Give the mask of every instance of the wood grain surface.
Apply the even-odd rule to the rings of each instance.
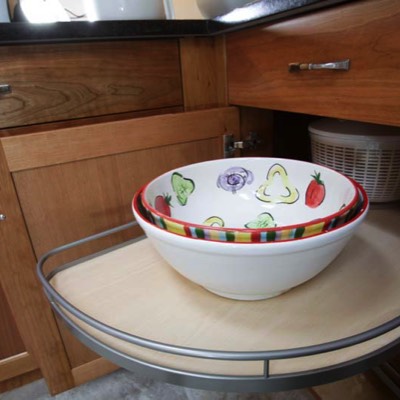
[[[8,304],[9,304],[19,332],[29,354],[35,359],[48,383],[50,392],[54,393],[69,389],[73,384],[70,368],[51,309],[40,288],[35,270],[36,262],[30,239],[27,233],[24,218],[22,214],[12,178],[7,166],[3,150],[0,145],[0,203],[2,207],[1,212],[7,216],[7,220],[0,222],[0,252],[2,259],[8,262],[0,262],[0,279]]]
[[[115,154],[120,154],[136,150],[149,149],[154,147],[205,139],[231,133],[239,137],[239,117],[238,110],[232,106],[213,109],[183,113],[163,115],[104,123],[63,128],[27,135],[5,137],[1,139],[6,155],[9,168],[13,172],[21,170],[41,167]]]
[[[21,353],[2,360],[0,360],[0,381],[4,381],[24,374],[35,370],[39,367],[36,362],[31,355],[26,352]]]
[[[128,222],[132,221],[131,201],[136,190],[153,178],[170,169],[196,162],[223,157],[222,135],[226,132],[239,136],[239,112],[234,107],[158,116],[61,130],[1,139],[5,146],[9,167],[14,170],[13,179],[36,258],[52,248]],[[142,233],[140,229],[133,229],[128,232],[99,240],[68,252],[60,257],[56,262],[66,262],[129,239]],[[60,330],[72,369],[94,360],[97,356],[84,347],[60,325]]]
[[[114,364],[103,358],[98,358],[96,359],[79,366],[72,369],[72,372],[76,386],[80,385],[97,378],[100,376],[108,374],[113,372],[120,368]]]
[[[0,381],[0,393],[10,391],[14,389],[28,384],[43,378],[43,376],[41,373],[40,369],[36,369],[36,370],[28,372],[22,375],[17,376],[13,378],[9,379],[5,381]]]
[[[218,37],[196,38],[184,38],[180,40],[181,69],[182,79],[182,84],[185,110],[187,111],[228,105],[227,93],[225,41],[223,35]]]
[[[25,347],[23,343],[8,303],[3,290],[1,286],[0,287],[0,355],[0,360],[16,355],[25,351]]]
[[[10,84],[13,93],[1,96],[0,123],[1,128],[88,117],[182,105],[182,96],[178,44],[177,40],[161,41],[153,40],[150,46],[148,41],[80,43],[56,45],[50,44],[35,46],[0,46],[0,57],[2,61],[2,83]]]
[[[400,10],[398,0],[362,0],[285,21],[229,34],[226,39],[227,49],[228,92],[230,104],[264,108],[393,125],[400,125]],[[338,61],[349,58],[351,62],[350,71],[303,71],[295,73],[288,73],[288,63],[322,63]]]
[[[348,337],[379,325],[399,315],[398,288],[400,283],[399,248],[400,208],[372,210],[354,237],[337,259],[324,271],[313,279],[280,296],[268,300],[248,302],[227,299],[214,295],[176,273],[153,249],[147,239],[92,259],[60,273],[52,281],[53,286],[74,305],[91,316],[117,329],[152,340],[175,345],[206,349],[234,351],[255,351],[285,349],[318,344]],[[262,362],[231,362],[194,359],[160,353],[123,342],[100,332],[78,321],[79,325],[99,339],[117,349],[154,363],[191,371],[250,375],[262,373]],[[393,331],[361,344],[320,355],[271,362],[270,374],[305,371],[325,367],[352,360],[381,348],[400,337],[400,327]]]

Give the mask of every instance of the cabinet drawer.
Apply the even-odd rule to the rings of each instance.
[[[370,122],[400,125],[400,9],[398,0],[358,1],[267,26],[246,30],[228,35],[227,46],[229,100],[231,104],[242,105],[350,119],[356,119]],[[329,70],[306,70],[298,72],[288,72],[289,63],[321,63],[337,61],[350,58],[350,67],[349,71]]]
[[[181,85],[178,44],[176,40],[160,41],[150,41],[114,42],[0,47],[1,70],[0,79],[2,84],[10,84],[12,93],[0,95],[0,124],[2,128],[78,118],[89,117],[151,109],[180,106],[183,102]]]

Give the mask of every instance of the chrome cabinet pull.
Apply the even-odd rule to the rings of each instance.
[[[325,69],[332,70],[349,70],[350,66],[350,58],[345,60],[337,61],[333,62],[321,63],[289,63],[289,72],[297,72],[305,70],[321,70]]]
[[[12,92],[12,90],[11,85],[7,84],[0,84],[0,94],[8,94]]]

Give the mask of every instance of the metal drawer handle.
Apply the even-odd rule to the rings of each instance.
[[[350,58],[345,60],[338,61],[334,62],[320,63],[319,64],[315,63],[290,63],[289,66],[289,72],[298,72],[304,70],[319,70],[323,69],[334,70],[349,70],[350,66]]]
[[[7,84],[0,84],[0,94],[8,94],[12,92],[12,90],[11,85]]]

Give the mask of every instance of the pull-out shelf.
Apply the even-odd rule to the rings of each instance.
[[[54,250],[45,255],[38,264],[39,276],[54,310],[59,314],[76,337],[93,350],[118,365],[130,370],[142,372],[154,378],[181,385],[206,389],[237,392],[259,392],[295,389],[333,381],[366,370],[383,361],[400,348],[400,208],[396,206],[371,209],[368,217],[347,247],[329,267],[312,280],[278,297],[266,300],[249,302],[226,299],[215,295],[183,278],[164,262],[147,239],[131,242],[57,268],[45,277],[42,265],[53,255],[83,243],[128,228],[129,224]]]

